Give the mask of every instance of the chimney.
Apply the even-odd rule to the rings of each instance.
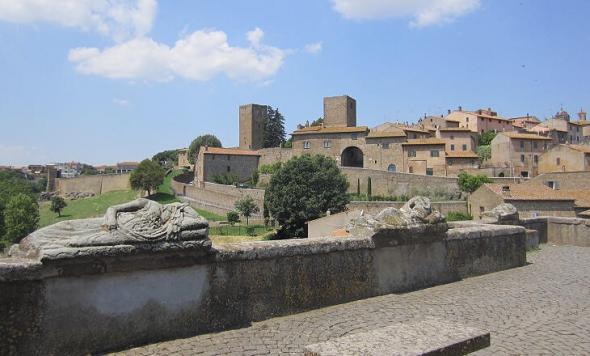
[[[205,151],[208,151],[208,145],[205,145]]]
[[[583,111],[583,109],[581,109],[581,111],[578,113],[579,121],[586,121],[586,117],[587,113]]]
[[[462,106],[458,106],[458,111],[462,111]]]
[[[451,110],[449,108],[448,110],[448,114],[451,114]]]

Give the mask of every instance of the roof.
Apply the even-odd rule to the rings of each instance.
[[[226,148],[208,147],[204,152],[204,154],[214,154],[233,155],[254,156],[260,156],[260,154],[256,151],[231,148]]]
[[[479,157],[476,152],[470,151],[446,151],[446,154],[447,158],[479,158]]]
[[[546,186],[541,184],[501,184],[487,183],[483,185],[485,187],[502,198],[507,201],[515,200],[524,201],[573,201],[575,199],[557,190],[553,190]],[[509,187],[509,192],[503,192],[503,187]]]
[[[404,145],[445,145],[447,141],[435,138],[426,138],[424,139],[408,139],[407,142],[401,144]]]
[[[471,129],[464,127],[455,127],[453,128],[440,128],[439,131],[446,132],[472,132]]]
[[[575,206],[585,208],[590,208],[590,190],[586,189],[586,190],[582,189],[570,190],[566,189],[564,190],[560,189],[555,191],[565,197],[570,198],[575,200]]]
[[[397,130],[379,131],[375,131],[371,130],[368,135],[367,138],[377,138],[398,137],[406,137],[405,131],[401,130]]]
[[[516,120],[520,120],[528,122],[536,123],[540,123],[541,122],[537,117],[533,116],[523,116],[519,117],[515,117],[508,119],[513,121]]]
[[[463,121],[459,119],[448,118],[445,118],[445,121],[459,122],[460,123]]]
[[[577,214],[580,216],[585,217],[590,217],[590,209],[588,210],[583,211]]]
[[[364,132],[368,132],[368,127],[364,126],[352,127],[332,127],[314,126],[310,126],[294,131],[291,135],[313,134],[334,133],[345,133]]]
[[[500,134],[502,134],[510,138],[517,139],[521,139],[540,140],[544,140],[551,141],[551,138],[546,137],[535,134],[530,134],[514,132],[503,132]]]
[[[569,145],[565,145],[572,149],[581,152],[586,153],[590,153],[590,146],[582,145],[575,145],[571,144]]]
[[[138,166],[139,164],[139,162],[135,162],[130,161],[126,162],[119,162],[118,161],[117,166]]]

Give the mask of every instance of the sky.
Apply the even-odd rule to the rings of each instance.
[[[466,110],[491,107],[505,118],[529,114],[545,119],[563,107],[572,114],[590,107],[589,78],[590,41],[589,0],[255,0],[172,0],[0,0],[0,165],[20,165],[70,161],[100,164],[143,160],[162,150],[186,147],[197,136],[208,133],[218,136],[225,147],[238,146],[238,109],[241,104],[255,103],[276,106],[286,118],[286,132],[292,132],[297,124],[323,116],[322,97],[347,94],[357,99],[357,124],[371,127],[387,121],[414,122],[423,115],[440,115],[461,105]]]

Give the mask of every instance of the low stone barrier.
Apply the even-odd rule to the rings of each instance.
[[[98,253],[62,253],[58,250],[40,260],[12,258],[0,259],[0,345],[1,355],[44,354],[79,354],[92,353],[244,326],[254,321],[390,293],[405,292],[459,280],[466,277],[522,266],[526,263],[525,229],[517,226],[482,225],[451,229],[439,237],[427,236],[413,240],[411,233],[379,240],[364,236],[257,242],[214,246],[207,252],[174,243],[167,243],[157,248],[121,245],[115,250],[99,246],[93,247]]]
[[[573,218],[547,217],[547,243],[558,245],[571,245],[583,247],[590,247],[590,219]]]

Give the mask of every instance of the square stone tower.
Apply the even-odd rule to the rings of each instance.
[[[346,95],[342,96],[328,97],[324,97],[324,126],[329,127],[356,127],[356,100]]]
[[[240,106],[239,111],[239,140],[241,149],[257,150],[263,148],[263,137],[264,125],[267,115],[267,105],[249,104]]]

